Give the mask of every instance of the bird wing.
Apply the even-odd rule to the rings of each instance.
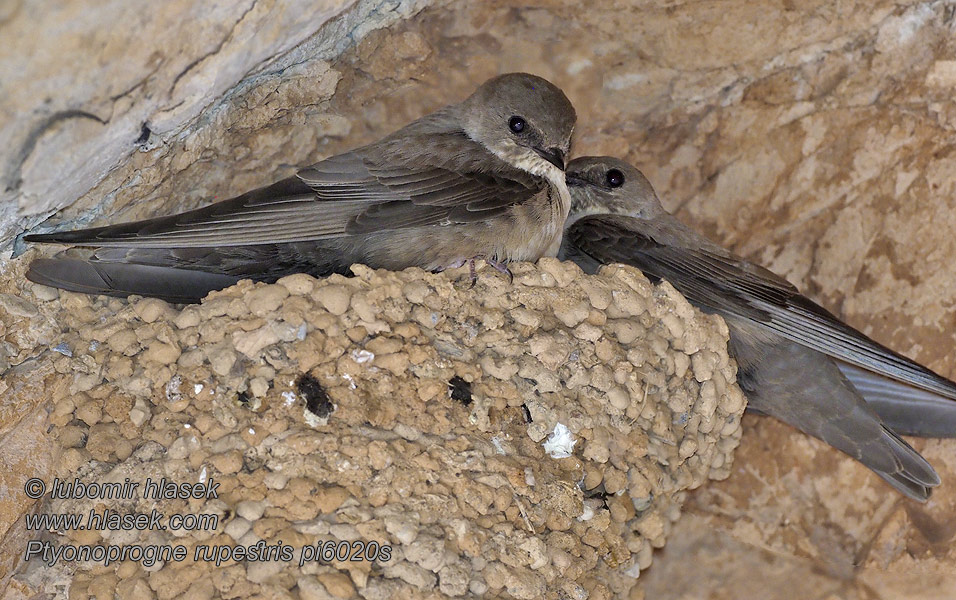
[[[508,165],[458,130],[439,132],[395,134],[376,144],[325,160],[299,172],[300,179],[314,190],[319,199],[336,201],[343,199],[365,201],[370,206],[347,224],[346,234],[358,234],[405,227],[484,221],[530,199],[543,189],[545,182]]]
[[[592,215],[578,220],[566,232],[570,243],[580,251],[603,263],[618,262],[635,266],[651,278],[667,280],[693,303],[710,312],[751,320],[776,333],[812,349],[857,366],[952,399],[956,399],[956,384],[865,336],[801,294],[792,284],[767,270],[744,260],[715,245],[671,217],[647,221],[619,215]]]
[[[867,403],[880,417],[884,424],[898,434],[929,438],[956,438],[956,403],[949,398],[890,379],[881,375],[841,361],[836,361],[837,365],[856,390],[863,396]]]
[[[425,132],[410,126],[377,143],[320,162],[300,171],[297,176],[216,204],[176,215],[83,230],[24,236],[26,241],[67,243],[100,247],[109,246],[144,248],[233,246],[310,241],[410,227],[474,222],[488,219],[534,197],[545,185],[543,181],[511,167],[458,130],[440,131],[433,127]],[[416,124],[429,123],[427,117]]]
[[[276,242],[318,239],[343,234],[347,220],[367,208],[367,203],[350,200],[326,203],[318,211],[314,191],[296,178],[290,178],[231,199],[179,214],[114,225],[71,231],[26,235],[24,239],[31,242],[51,242],[100,247],[116,246],[130,248],[213,247],[228,245],[251,245]]]

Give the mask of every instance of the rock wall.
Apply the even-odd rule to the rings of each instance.
[[[956,110],[951,91],[956,78],[953,1],[780,2],[767,0],[672,3],[595,0],[583,11],[579,2],[548,0],[526,3],[501,0],[492,2],[378,5],[361,1],[310,36],[301,26],[303,43],[275,59],[253,59],[216,93],[198,91],[176,124],[159,118],[184,98],[168,96],[174,77],[216,45],[204,46],[163,72],[163,85],[137,97],[161,100],[131,117],[121,134],[102,134],[122,121],[70,116],[30,139],[58,111],[82,111],[107,119],[87,97],[41,110],[35,99],[77,88],[95,59],[79,60],[48,78],[38,62],[47,41],[73,25],[41,28],[64,13],[11,2],[0,9],[0,35],[19,24],[18,53],[0,55],[0,86],[21,70],[32,93],[0,95],[0,123],[1,149],[46,148],[19,162],[2,155],[4,239],[62,207],[51,222],[80,225],[146,216],[195,206],[288,175],[298,166],[378,137],[434,108],[463,97],[480,80],[504,70],[531,70],[562,85],[579,111],[574,152],[624,155],[644,170],[669,208],[711,237],[779,272],[862,331],[949,376],[956,375],[952,297],[956,296],[953,157]],[[779,589],[864,597],[876,588],[888,597],[933,598],[956,586],[952,545],[956,520],[954,444],[940,440],[914,443],[939,470],[944,483],[926,506],[914,506],[889,493],[879,480],[839,454],[768,419],[748,419],[736,475],[693,499],[694,527],[711,527],[707,548],[752,560],[750,573],[788,565],[795,574],[811,569],[819,576],[788,579]],[[665,551],[649,574],[648,595],[659,599],[702,596],[669,584],[688,559],[700,566],[700,590],[719,586],[732,596],[746,595],[746,577],[727,577],[714,565],[712,580],[704,576],[707,560],[685,543],[679,555]],[[229,17],[196,17],[207,29],[188,30],[191,35],[218,30],[217,43],[240,14],[221,8]],[[146,60],[101,98],[122,93],[150,74]],[[241,56],[246,44],[225,44],[223,58]],[[280,14],[288,3],[259,4],[246,17],[259,16],[259,5]],[[151,48],[152,32],[124,45]],[[129,17],[126,22],[158,27],[153,20]],[[12,164],[30,177],[9,178]],[[164,126],[142,135],[152,120]],[[20,283],[4,281],[8,292]]]
[[[269,169],[260,176],[269,181],[278,162],[295,162],[297,144],[300,152],[315,151],[320,136],[344,133],[319,112],[334,90],[336,78],[326,63],[372,31],[415,13],[428,2],[379,0],[250,0],[214,3],[177,0],[170,2],[28,2],[15,0],[0,8],[0,33],[6,42],[0,57],[0,246],[8,245],[10,238],[85,195],[90,201],[81,203],[84,221],[115,208],[107,198],[118,193],[118,188],[134,187],[136,199],[142,201],[149,187],[160,186],[157,194],[178,195],[189,189],[182,174],[178,183],[162,187],[162,179],[172,177],[197,160],[207,147],[222,148],[232,165],[223,172],[227,178],[256,166],[234,162],[243,154]],[[298,119],[275,115],[284,106],[297,106]],[[264,131],[263,123],[278,119],[286,131]],[[196,189],[193,202],[219,190]],[[228,142],[220,136],[225,127],[237,132]],[[273,109],[255,109],[260,104],[274,104]],[[298,125],[302,135],[288,133]],[[281,156],[268,156],[281,147]],[[257,88],[263,97],[253,101]]]

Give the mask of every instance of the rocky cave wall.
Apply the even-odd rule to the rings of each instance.
[[[49,224],[84,225],[190,208],[289,175],[296,167],[376,138],[425,112],[465,96],[475,84],[500,71],[529,70],[548,77],[565,89],[579,112],[574,153],[622,155],[644,169],[668,208],[718,241],[775,270],[858,328],[942,373],[956,375],[953,348],[956,241],[953,236],[956,45],[953,2],[752,2],[744,1],[669,3],[598,0],[582,10],[579,2],[254,2],[238,7],[185,1],[173,3],[57,8],[12,1],[0,9],[0,37],[16,41],[0,52],[0,215],[4,242],[55,213]],[[672,584],[688,559],[707,566],[705,552],[739,559],[742,571],[774,573],[782,590],[853,597],[945,597],[955,587],[953,541],[956,530],[956,446],[946,441],[916,441],[945,482],[925,507],[904,502],[855,463],[777,423],[748,417],[734,477],[691,496],[690,517],[680,522],[671,543],[640,583],[651,598],[700,597],[719,586],[728,597],[745,595],[754,579],[705,570],[682,586]],[[7,264],[3,291],[16,292],[21,283]],[[114,18],[126,27],[101,27]]]

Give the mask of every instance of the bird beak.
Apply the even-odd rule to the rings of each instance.
[[[540,156],[563,171],[565,169],[564,152],[559,148],[552,148],[546,151],[536,147],[532,149]]]
[[[584,187],[587,183],[587,180],[574,174],[570,173],[566,173],[566,183],[569,187],[574,186]]]

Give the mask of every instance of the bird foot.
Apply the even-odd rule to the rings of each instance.
[[[490,266],[500,273],[507,275],[509,279],[509,284],[513,284],[514,278],[513,274],[508,267],[506,262],[501,262],[490,259],[485,259],[486,264]]]
[[[484,260],[490,266],[500,273],[506,274],[509,278],[509,284],[513,283],[514,277],[512,273],[505,262],[500,262],[480,255],[465,259],[460,259],[455,261],[444,267],[435,270],[441,272],[450,269],[454,269],[463,266],[467,263],[469,267],[469,273],[471,281],[470,289],[474,288],[477,282],[477,274],[475,264],[477,260]]]
[[[467,263],[469,259],[459,259],[445,266],[436,268],[433,272],[438,273],[445,272],[443,271],[454,269],[461,267]]]

